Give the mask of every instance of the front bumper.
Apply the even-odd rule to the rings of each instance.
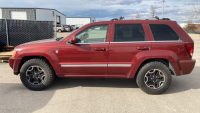
[[[16,58],[13,57],[9,58],[9,64],[10,66],[13,70],[15,75],[18,75],[19,73],[18,69],[19,65],[19,64],[21,60],[20,58]]]
[[[195,65],[196,61],[197,60],[193,59],[191,60],[180,60],[179,62],[181,69],[181,70],[182,74],[181,72],[182,75],[189,74],[191,73]]]

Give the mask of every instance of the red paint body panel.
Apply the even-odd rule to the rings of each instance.
[[[176,75],[182,75],[191,73],[192,69],[193,69],[196,61],[191,59],[185,47],[185,44],[193,44],[193,41],[182,28],[179,27],[175,21],[157,20],[123,20],[121,21],[111,21],[97,22],[86,25],[74,32],[64,39],[60,41],[56,41],[55,39],[50,39],[41,41],[37,41],[24,44],[16,47],[15,50],[17,52],[14,58],[9,58],[10,67],[14,69],[14,74],[18,75],[19,71],[19,65],[21,61],[24,57],[33,56],[41,56],[46,58],[49,62],[58,76],[61,77],[98,77],[121,78],[133,78],[138,70],[140,66],[145,60],[158,58],[168,60],[171,64],[174,70]],[[142,24],[146,35],[147,41],[135,42],[123,42],[117,43],[113,42],[114,32],[114,28],[115,24]],[[105,25],[106,23],[109,27],[107,35],[107,39],[105,43],[99,43],[77,44],[69,44],[68,41],[74,36],[83,30],[91,26],[96,25]],[[151,31],[148,24],[166,24],[172,27],[182,39],[182,41],[154,41]],[[70,65],[79,65],[79,67],[70,67]],[[98,64],[98,66],[89,66],[91,65],[95,65]]]
[[[97,62],[97,64],[106,64],[107,66],[108,52],[108,47],[109,43],[104,43],[106,44],[66,44],[62,45],[60,49],[60,63],[63,64],[83,64],[81,63],[85,62],[85,64],[92,64],[95,62]],[[85,67],[61,67],[61,69],[62,73],[67,74],[84,74],[84,75],[92,73],[101,74],[106,74],[107,72],[107,67],[89,67],[91,68]],[[104,48],[107,50],[103,51],[96,51],[93,49],[98,47]]]
[[[190,74],[192,71],[195,65],[196,60],[195,62],[195,60],[180,60],[179,64],[180,62],[180,65],[182,72],[183,75],[188,74]]]

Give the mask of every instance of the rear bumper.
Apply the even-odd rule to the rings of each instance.
[[[9,59],[9,64],[10,66],[13,70],[15,75],[18,75],[19,71],[18,72],[18,67],[21,60],[22,59],[12,57],[10,58]]]
[[[197,60],[191,59],[193,60],[180,60],[179,62],[181,70],[181,75],[190,74],[192,71],[195,65],[196,61]]]

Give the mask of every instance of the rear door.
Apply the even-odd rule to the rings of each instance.
[[[131,71],[131,67],[133,67],[134,66],[133,61],[134,57],[139,53],[145,51],[149,51],[151,47],[151,43],[148,38],[147,34],[146,25],[142,22],[144,21],[130,21],[129,23],[125,22],[123,23],[120,21],[114,21],[112,27],[113,31],[112,38],[110,42],[109,49],[108,69],[108,74],[114,75],[118,75],[119,77],[123,77],[129,75],[127,74]]]

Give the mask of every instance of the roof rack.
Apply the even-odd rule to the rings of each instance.
[[[118,18],[120,19],[116,18],[111,19],[111,21],[120,20],[124,20],[124,17],[121,16],[121,17]]]
[[[171,20],[169,18],[165,18],[159,19],[159,17],[157,16],[154,17],[158,20]]]
[[[171,20],[168,18],[164,18],[160,19],[158,18],[160,17],[156,16],[152,18],[146,18],[148,19],[144,18],[135,18],[131,20]],[[121,20],[123,19],[114,18],[112,19],[110,20],[112,21]]]
[[[159,20],[159,17],[157,16],[155,16],[155,19]]]
[[[171,20],[168,18],[162,18],[162,20]]]
[[[111,21],[120,20],[118,18],[114,18],[112,19],[111,20]]]

